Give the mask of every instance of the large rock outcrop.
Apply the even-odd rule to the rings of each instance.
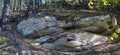
[[[42,47],[50,50],[65,51],[81,51],[83,49],[87,49],[91,48],[91,47],[96,45],[101,44],[108,40],[108,38],[106,36],[98,35],[91,33],[85,32],[73,33],[75,32],[71,33],[67,33],[58,37],[58,39],[55,35],[54,38],[55,39],[49,39],[49,42],[48,39],[45,41],[46,40],[42,41],[44,43],[41,43],[41,40],[37,40],[39,39],[35,40],[35,41],[39,42],[39,44],[40,42]]]
[[[29,20],[24,20],[20,22],[17,26],[18,31],[24,35],[24,36],[28,36],[31,35],[29,36],[34,36],[34,37],[43,35],[50,34],[54,32],[56,32],[57,26],[57,21],[55,17],[52,17],[46,16],[44,17],[40,17],[38,18],[34,17],[27,19]]]
[[[64,28],[69,27],[73,27],[73,26],[81,30],[82,31],[87,31],[97,33],[102,33],[106,31],[109,31],[110,29],[111,28],[117,26],[117,21],[115,17],[111,17],[110,15],[103,15],[99,16],[96,16],[92,17],[82,18],[82,19],[71,22],[69,22],[63,25],[63,23],[66,23],[64,22],[60,23],[60,25],[59,26]]]
[[[73,27],[73,26],[77,28],[82,31],[87,31],[97,33],[102,33],[109,30],[109,28],[113,27],[117,25],[117,22],[115,18],[111,17],[109,16],[111,15],[100,15],[102,16],[97,16],[84,18],[71,22],[67,22],[67,23],[64,21],[60,21],[58,20],[54,17],[47,16],[41,17],[36,18],[36,17],[29,18],[29,19],[21,21],[17,26],[18,31],[20,32],[25,36],[29,36],[29,35],[34,37],[39,36],[37,37],[44,35],[55,33],[60,30],[61,30],[61,31],[65,29],[63,28]]]

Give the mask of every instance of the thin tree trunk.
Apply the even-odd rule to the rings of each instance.
[[[45,6],[47,6],[47,0],[45,0]]]
[[[42,0],[39,0],[39,7],[41,5],[42,7]]]
[[[65,8],[65,0],[62,0],[62,7]]]
[[[21,4],[22,0],[19,0],[18,3],[17,15],[17,18],[15,20],[17,25],[18,24],[20,19],[21,13],[20,15],[21,10],[21,6],[22,2]]]
[[[57,6],[57,1],[55,0],[55,9],[59,8]]]
[[[16,7],[16,0],[14,0],[13,4],[14,2],[13,7],[13,13],[15,11]]]
[[[33,0],[29,0],[28,11],[27,12],[27,16],[28,16],[32,13],[33,5]]]
[[[39,9],[41,5],[42,7],[42,0],[39,0],[39,7],[38,5]]]
[[[16,9],[17,7],[17,13],[19,10],[19,6],[20,0],[17,0],[17,5]]]
[[[19,9],[20,13],[21,11],[22,0],[19,0],[19,5],[20,9],[19,7],[20,11]]]
[[[2,13],[2,31],[6,31],[7,29],[8,18],[10,13],[10,0],[4,0],[4,5]]]
[[[89,0],[83,0],[84,9],[88,9],[88,4]]]

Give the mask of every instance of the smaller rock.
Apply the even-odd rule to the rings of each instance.
[[[66,22],[64,21],[58,21],[58,26],[61,28],[67,26]]]
[[[37,39],[35,39],[35,42],[40,43],[41,43],[45,42],[50,39],[50,36],[43,36]]]
[[[46,49],[53,50],[57,47],[58,47],[56,44],[52,43],[45,43],[41,45],[41,47]]]
[[[67,33],[62,35],[58,38],[57,38],[50,42],[48,42],[41,44],[43,48],[46,48],[51,50],[64,51],[81,51],[83,49],[88,49],[96,45],[102,44],[103,43],[107,41],[108,39],[108,37],[104,36],[91,33],[85,32],[77,32],[79,33],[74,32],[72,33]]]
[[[58,45],[54,43],[44,43],[46,44],[42,44],[41,47],[51,50],[64,51],[81,51],[82,48],[80,46],[76,47],[72,47],[60,45]],[[74,44],[74,46],[75,46],[75,45]]]
[[[66,44],[65,42],[63,46],[67,46],[72,48],[81,46],[83,44],[81,42],[75,41],[68,41]]]
[[[71,34],[71,36],[75,37],[75,38],[77,41],[82,42],[83,47],[88,49],[92,47],[93,46],[101,44],[107,41],[108,39],[108,37],[106,36],[94,34],[93,33],[83,32],[84,33],[79,33]]]
[[[82,45],[82,43],[78,41],[77,42],[74,38],[70,37],[64,37],[60,38],[54,42],[55,44],[60,45],[61,45],[74,48],[75,47]]]
[[[51,50],[64,51],[81,51],[79,50],[83,48],[80,47],[82,43],[78,41],[74,40],[74,38],[72,37],[62,37],[54,41],[47,43],[49,42],[41,44],[41,47]]]

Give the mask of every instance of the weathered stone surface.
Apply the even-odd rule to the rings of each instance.
[[[89,48],[96,45],[103,43],[108,40],[108,37],[104,36],[91,33],[85,32],[81,32],[83,33],[76,33],[68,35],[69,36],[74,37],[77,41],[82,42],[83,47],[85,48]]]
[[[110,15],[100,15],[102,16],[97,16],[85,18],[82,18],[82,19],[71,22],[66,23],[65,21],[60,21],[55,19],[57,18],[53,17],[47,16],[37,18],[33,17],[28,19],[29,20],[24,20],[20,22],[17,26],[18,31],[22,33],[24,36],[28,36],[30,35],[34,37],[38,36],[38,37],[42,35],[46,35],[48,34],[55,33],[55,32],[60,30],[64,30],[64,28],[67,28],[73,26],[77,28],[82,31],[87,31],[97,33],[102,33],[109,30],[109,28],[113,27],[117,25],[117,22],[115,18],[114,17],[110,17]]]
[[[112,28],[116,26],[117,26],[117,21],[115,17],[111,17],[110,15],[102,15],[100,16],[96,16],[92,17],[82,18],[82,19],[71,22],[66,23],[65,21],[59,21],[58,23],[59,25],[58,26],[62,28],[73,27],[82,31],[84,31],[96,33],[103,33],[107,31],[110,32],[111,31],[110,28]],[[111,33],[107,33],[105,34],[109,34]]]
[[[34,40],[36,41],[34,42],[41,43],[45,42],[51,38],[50,36],[43,36]]]
[[[37,18],[33,17],[28,19],[29,20],[24,20],[20,22],[17,26],[18,31],[20,32],[25,36],[26,36],[30,35],[36,37],[34,36],[39,36],[48,34],[54,32],[56,32],[57,26],[57,21],[55,17],[54,17],[44,16],[46,17],[41,17]]]
[[[54,43],[45,43],[45,44],[42,44],[42,46],[41,47],[45,48],[50,50],[57,50],[57,51],[80,51],[81,50],[81,47],[80,46],[78,46],[80,44],[78,41],[75,41],[74,43],[73,42],[71,42],[71,45],[68,46],[65,46],[65,45],[58,45]],[[72,46],[72,44],[76,43],[77,44]],[[70,42],[69,42],[70,43]],[[77,43],[76,42],[77,42]],[[67,43],[66,43],[67,44]],[[72,46],[72,47],[71,46]],[[73,47],[74,46],[74,47]]]
[[[80,33],[75,33],[67,34],[67,33],[61,36],[59,36],[61,37],[57,39],[52,41],[53,42],[48,42],[41,44],[43,48],[46,48],[52,50],[65,51],[73,51],[71,50],[78,51],[82,51],[80,50],[86,48],[87,49],[91,48],[91,47],[96,45],[101,44],[107,41],[109,39],[105,36],[99,35],[91,33],[85,32],[78,32]]]
[[[59,27],[67,27],[74,26],[82,31],[87,31],[97,33],[102,33],[106,31],[109,31],[109,28],[116,26],[117,26],[117,22],[115,17],[110,17],[110,15],[100,15],[102,16],[98,16],[83,18],[81,19],[76,21],[65,23],[67,24],[62,24],[66,22],[60,23],[62,25]]]

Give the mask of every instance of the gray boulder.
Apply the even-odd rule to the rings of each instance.
[[[57,39],[49,42],[46,42],[40,45],[42,46],[42,47],[47,49],[61,51],[72,51],[70,50],[77,51],[81,51],[83,49],[88,49],[92,47],[93,46],[101,44],[107,41],[108,39],[108,37],[104,36],[91,33],[86,32],[82,32],[76,33],[72,32],[74,33],[68,34],[67,33],[61,36],[59,37],[61,38],[55,38]]]
[[[29,19],[21,21],[17,26],[18,31],[24,35],[25,36],[32,36],[33,38],[35,37],[39,37],[43,35],[48,35],[48,34],[50,35],[59,31],[63,31],[65,30],[64,28],[72,27],[73,26],[77,27],[80,31],[87,31],[97,33],[101,33],[111,30],[108,28],[115,27],[117,24],[116,18],[110,17],[110,15],[102,15],[100,16],[96,16],[92,17],[82,18],[82,19],[71,22],[66,23],[65,21],[60,21],[58,20],[54,17],[47,16],[41,17],[36,18],[36,17],[29,18]]]
[[[66,28],[64,27],[69,27],[74,26],[82,31],[87,31],[97,33],[102,33],[108,31],[110,31],[110,29],[108,28],[112,27],[112,28],[116,26],[117,26],[117,21],[115,17],[111,17],[110,15],[103,15],[99,16],[96,16],[92,17],[82,18],[82,19],[71,22],[69,22],[65,24],[62,24],[66,22],[61,23],[61,21],[59,26],[62,27]]]
[[[39,43],[43,43],[47,41],[52,37],[49,36],[42,36],[42,37],[35,39],[35,42]]]
[[[57,26],[57,21],[55,17],[46,16],[44,17],[38,17],[40,18],[33,17],[26,20],[21,21],[17,26],[18,31],[24,35],[25,36],[31,36],[36,37],[37,36],[38,37],[39,36],[48,34],[56,32]]]

